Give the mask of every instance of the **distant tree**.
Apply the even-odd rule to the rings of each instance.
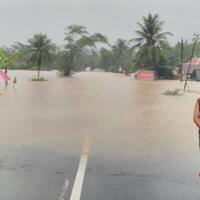
[[[131,48],[129,48],[128,43],[126,40],[118,39],[115,44],[115,45],[112,46],[112,51],[113,55],[114,65],[115,65],[117,69],[122,68],[125,72],[126,76],[129,72],[129,70],[131,63],[132,65],[133,55],[133,49]]]
[[[143,23],[138,23],[139,28],[140,29],[134,32],[140,37],[135,38],[131,40],[135,43],[134,47],[139,49],[138,58],[137,56],[137,61],[141,62],[142,59],[149,60],[151,63],[152,67],[156,72],[157,68],[157,54],[160,53],[159,47],[160,48],[166,45],[167,41],[167,36],[172,36],[172,33],[168,32],[162,32],[163,24],[164,26],[164,21],[160,21],[159,15],[157,14],[153,15],[149,13],[147,17],[143,17],[142,22]]]
[[[113,60],[113,56],[112,51],[109,50],[105,48],[101,48],[99,52],[100,56],[99,65],[100,68],[106,71],[109,71],[112,66],[114,65]]]
[[[94,49],[86,53],[81,54],[79,58],[75,63],[77,70],[82,70],[86,68],[86,67],[90,67],[91,69],[92,70],[99,67],[100,57],[99,53],[97,49]]]
[[[76,58],[77,60],[81,53],[86,53],[91,49],[95,49],[97,43],[103,43],[107,44],[108,42],[106,37],[99,33],[94,33],[96,34],[91,35],[87,32],[86,27],[77,25],[72,25],[68,27],[66,32],[65,35],[65,39],[66,43],[65,48],[65,60],[66,64],[65,65],[62,69],[65,76],[69,76],[71,72],[71,71],[75,66]]]
[[[29,47],[28,52],[32,53],[31,54],[31,56],[29,60],[28,61],[29,65],[32,66],[37,65],[37,71],[38,71],[37,75],[38,79],[40,77],[40,73],[41,67],[48,63],[52,61],[52,55],[55,49],[55,45],[52,43],[50,39],[49,40],[45,34],[38,33],[40,34],[33,35],[35,36],[27,42],[29,42]]]
[[[23,44],[18,42],[16,43],[9,48],[6,52],[6,54],[10,55],[14,53],[14,52],[18,52],[20,56],[17,57],[14,61],[9,67],[12,69],[27,69],[30,67],[27,64],[32,54],[30,51],[30,47],[26,44]]]

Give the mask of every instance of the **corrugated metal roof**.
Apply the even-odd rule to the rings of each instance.
[[[200,58],[192,58],[192,60],[191,64],[194,65],[200,65]],[[190,59],[188,62],[189,65],[190,61]]]

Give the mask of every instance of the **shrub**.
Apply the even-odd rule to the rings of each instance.
[[[43,77],[36,77],[38,78],[35,77],[30,80],[32,81],[48,81],[48,79],[46,79]]]
[[[119,73],[118,68],[117,68],[114,66],[110,66],[108,70],[109,72],[118,73]]]
[[[170,89],[166,90],[163,94],[163,95],[172,96],[180,96],[182,94],[182,90],[180,89]]]
[[[157,70],[157,75],[159,79],[173,79],[173,77],[172,70],[170,68],[164,67],[158,67]]]

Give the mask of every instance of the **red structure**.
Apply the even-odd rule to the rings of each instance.
[[[192,71],[199,70],[200,70],[200,58],[192,58],[191,62],[191,66],[189,72],[189,74],[188,71],[188,67],[189,67],[190,60],[186,63],[183,64],[182,69],[182,79],[185,80],[187,75],[187,72],[190,77],[190,75],[194,72]]]
[[[152,70],[138,70],[136,73],[136,79],[139,80],[155,80],[156,78],[155,72]]]
[[[192,58],[191,63],[193,65],[200,65],[200,58]],[[189,63],[191,61],[188,61],[188,65]]]

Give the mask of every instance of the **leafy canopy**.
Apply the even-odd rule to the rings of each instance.
[[[142,18],[142,22],[138,24],[139,29],[135,31],[135,32],[138,37],[135,38],[130,41],[135,43],[134,44],[134,48],[139,50],[138,51],[136,55],[136,63],[147,65],[144,63],[148,63],[153,66],[154,70],[157,66],[159,57],[161,58],[161,48],[166,48],[164,47],[169,46],[167,40],[167,36],[172,36],[172,33],[168,32],[162,32],[164,21],[160,21],[160,18],[158,14],[152,15],[153,14],[148,14],[148,16]]]
[[[46,34],[40,34],[42,33],[34,35],[34,37],[28,41],[29,43],[29,52],[31,52],[31,56],[28,62],[31,66],[35,65],[35,64],[39,67],[40,67],[49,62],[52,60],[52,53],[55,49],[55,45],[53,44],[52,44],[51,40],[47,38]]]
[[[81,55],[86,54],[87,54],[95,49],[97,43],[104,43],[108,44],[108,42],[107,37],[99,33],[94,33],[96,34],[91,35],[88,33],[86,27],[77,25],[72,25],[68,27],[66,31],[64,40],[66,41],[65,50],[65,59],[66,63],[63,67],[64,75],[69,75],[72,68],[76,67],[75,66],[76,61],[78,60]]]

